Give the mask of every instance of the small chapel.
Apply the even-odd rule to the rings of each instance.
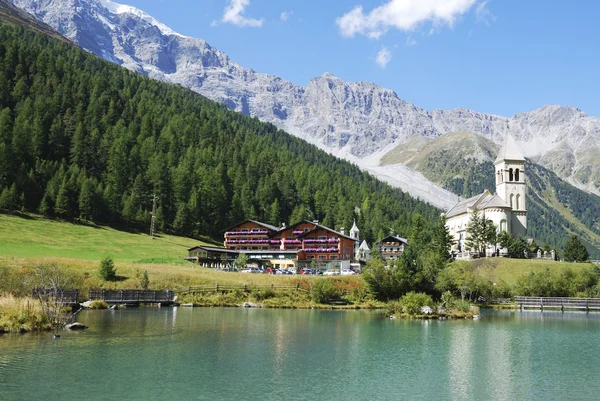
[[[464,248],[467,238],[467,228],[472,215],[475,211],[493,221],[499,232],[506,231],[517,237],[526,235],[527,227],[526,190],[525,160],[520,151],[518,146],[510,134],[507,134],[494,163],[496,188],[495,194],[491,194],[487,189],[482,193],[468,199],[459,201],[446,214],[446,225],[454,238],[455,242],[452,248],[453,253],[460,254],[469,250]]]

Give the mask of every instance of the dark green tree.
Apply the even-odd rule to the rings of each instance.
[[[563,253],[565,261],[572,262],[584,262],[589,260],[589,254],[584,244],[580,241],[579,237],[575,235],[571,235],[569,239],[565,244]]]
[[[100,267],[98,273],[100,278],[106,281],[113,281],[117,279],[116,271],[113,260],[109,257],[105,257],[105,258],[101,260]]]

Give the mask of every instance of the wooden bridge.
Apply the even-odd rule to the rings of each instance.
[[[52,299],[66,305],[78,304],[79,291],[76,289],[64,289],[42,288],[34,288],[32,291],[32,297],[38,299],[42,299],[46,301]]]
[[[536,308],[542,310],[545,308],[558,309],[564,310],[567,309],[599,310],[600,310],[600,298],[580,298],[558,297],[531,297],[515,296],[515,302],[521,309],[530,308]]]
[[[217,293],[222,293],[239,291],[240,292],[263,291],[269,290],[276,291],[283,291],[287,290],[292,291],[307,291],[303,288],[301,288],[299,284],[289,285],[266,285],[262,286],[243,284],[245,285],[223,284],[218,284],[214,285],[209,285],[188,287],[188,289],[180,292],[184,294]]]
[[[174,302],[174,291],[170,290],[159,291],[149,290],[108,290],[94,289],[89,291],[89,300],[102,300],[110,304],[132,304],[151,303],[170,304]]]

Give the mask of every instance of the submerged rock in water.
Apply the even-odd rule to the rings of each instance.
[[[73,322],[75,323],[68,324],[64,327],[68,330],[81,330],[89,328],[83,324],[78,322]]]
[[[247,308],[256,308],[257,306],[257,304],[250,302],[244,302],[242,305],[242,307]]]

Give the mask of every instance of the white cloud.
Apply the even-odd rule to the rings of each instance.
[[[223,16],[221,20],[222,22],[229,23],[236,25],[240,27],[260,27],[263,25],[264,19],[258,19],[248,18],[242,15],[244,13],[244,9],[250,4],[250,0],[229,0],[229,5],[225,7]]]
[[[280,20],[283,22],[287,22],[289,18],[293,13],[293,11],[283,11],[280,15]]]
[[[476,17],[478,22],[482,22],[489,26],[490,22],[490,21],[495,22],[496,18],[490,11],[488,7],[489,0],[485,0],[480,3],[478,3],[475,9]]]
[[[411,31],[421,24],[430,22],[436,27],[446,25],[452,28],[457,18],[469,11],[477,0],[387,0],[387,2],[365,14],[361,4],[335,20],[342,35],[348,37],[360,34],[377,39],[391,28],[406,31]]]
[[[387,64],[391,61],[392,57],[392,55],[390,51],[384,46],[378,53],[376,57],[376,62],[381,68],[385,68]]]

